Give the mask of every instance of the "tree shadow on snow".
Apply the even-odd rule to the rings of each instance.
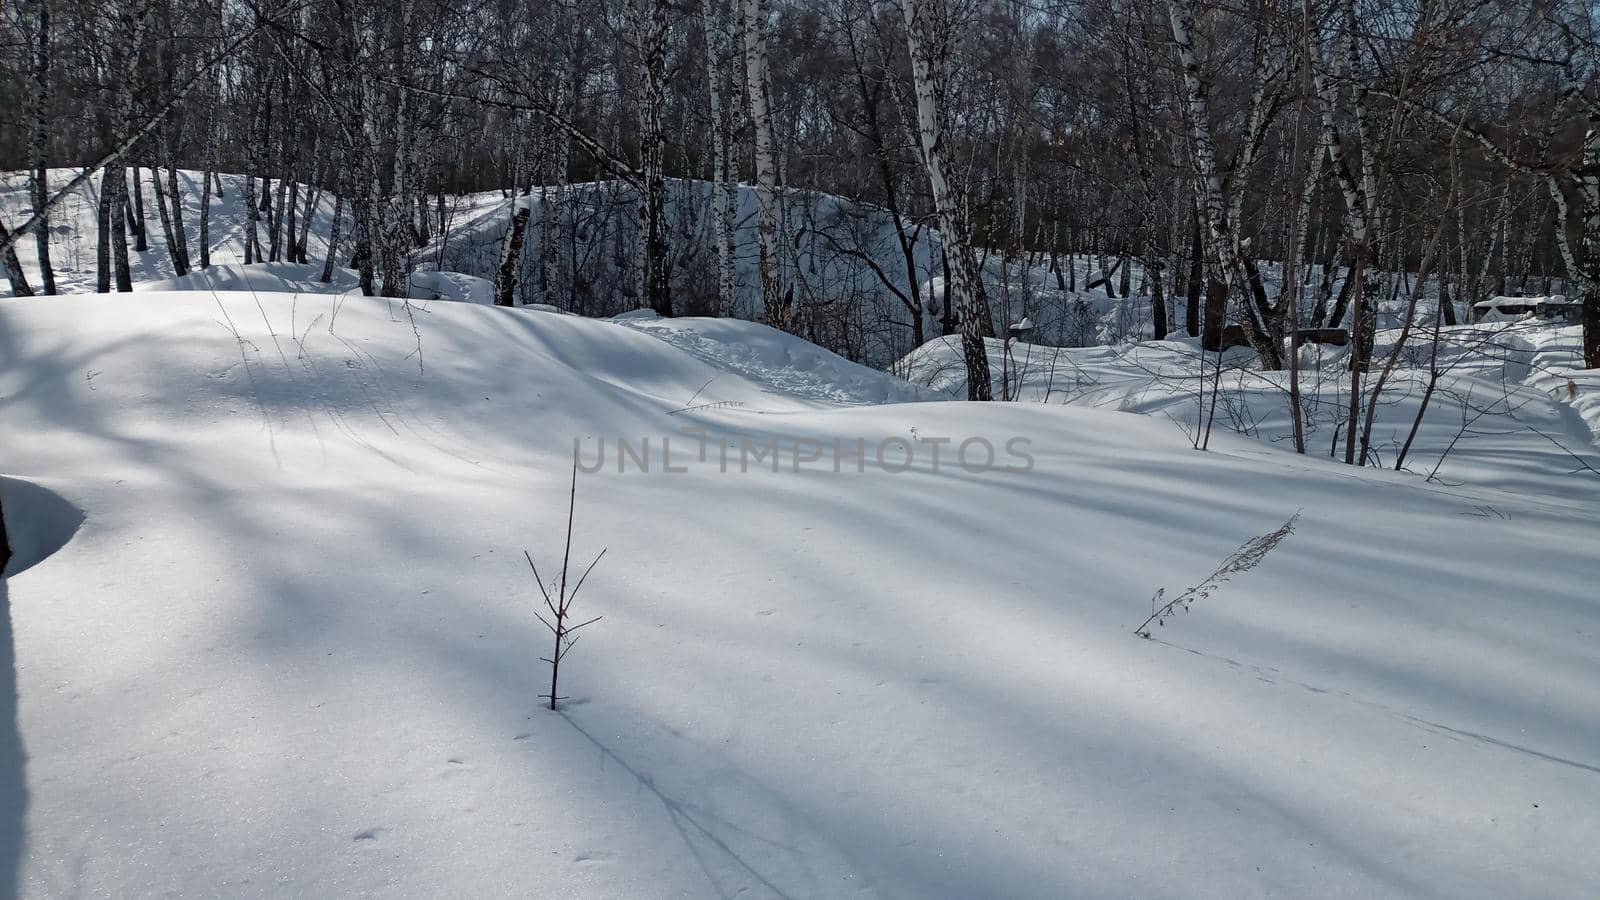
[[[18,716],[18,700],[14,642],[6,580],[0,576],[0,898],[18,897],[20,864],[25,843],[24,820],[28,799],[24,775],[25,759]]]

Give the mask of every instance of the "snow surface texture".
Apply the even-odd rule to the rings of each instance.
[[[1600,885],[1600,651],[1600,524],[1565,467],[1526,472],[1521,493],[1333,464],[1220,431],[1203,455],[1167,419],[1050,403],[853,405],[896,393],[793,339],[740,323],[608,321],[464,304],[404,305],[356,297],[179,292],[0,301],[0,471],[48,488],[88,516],[74,537],[41,563],[0,583],[0,874],[25,896],[746,897],[1575,897]],[[564,710],[539,709],[549,649],[522,551],[557,564],[574,440],[609,441],[604,471],[579,477],[575,557],[610,548],[577,603],[596,623],[563,666]],[[1143,641],[1132,636],[1156,588],[1194,585],[1241,541],[1275,528],[1299,510],[1299,528],[1270,557]],[[913,448],[912,469],[853,462],[721,472],[718,451],[776,437],[788,448],[839,438]],[[1031,440],[1032,470],[969,472],[950,462],[964,437]],[[651,471],[617,473],[616,438],[651,441]],[[706,462],[687,428],[709,434]]]

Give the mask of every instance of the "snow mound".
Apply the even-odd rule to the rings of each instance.
[[[805,340],[761,324],[735,319],[687,317],[664,319],[652,313],[647,316],[624,314],[613,319],[664,341],[720,369],[740,375],[778,397],[846,405],[897,403],[943,399],[939,394],[895,376],[856,364]]]
[[[335,267],[327,284],[320,280],[322,266],[281,262],[246,264],[238,263],[218,264],[205,269],[196,269],[184,275],[134,283],[134,290],[142,292],[202,291],[241,291],[322,294],[346,293],[357,290],[358,282],[354,271]]]
[[[5,515],[4,532],[11,551],[11,558],[0,572],[0,577],[17,575],[42,562],[67,544],[84,521],[84,513],[62,497],[41,485],[14,477],[0,476],[0,511]]]

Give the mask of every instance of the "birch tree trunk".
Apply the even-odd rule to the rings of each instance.
[[[988,309],[979,267],[967,236],[963,212],[948,175],[940,118],[940,104],[947,75],[952,36],[945,0],[900,0],[913,72],[919,139],[925,166],[928,171],[948,266],[947,284],[952,290],[959,310],[963,355],[967,376],[969,400],[989,401],[993,397],[981,312]]]
[[[565,220],[572,141],[571,136],[565,129],[557,127],[549,137],[553,144],[548,168],[552,176],[549,184],[541,185],[540,198],[538,285],[541,302],[552,303],[557,299],[558,291],[554,270],[559,262],[560,229],[567,226]],[[563,36],[563,53],[555,63],[557,67],[555,107],[563,117],[569,117],[576,102],[576,28],[568,25]],[[568,272],[569,286],[572,275]]]
[[[730,316],[734,309],[734,230],[737,211],[737,167],[732,160],[732,102],[729,73],[733,55],[730,38],[724,24],[731,16],[725,0],[701,0],[701,16],[706,45],[706,58],[712,133],[712,172],[711,205],[718,258],[717,301],[718,315]]]
[[[1217,313],[1224,315],[1234,289],[1245,282],[1243,265],[1218,165],[1216,148],[1210,129],[1209,88],[1202,77],[1194,49],[1192,13],[1187,0],[1168,0],[1167,8],[1184,82],[1191,155],[1205,220],[1206,255],[1210,263],[1207,323],[1202,345],[1214,350],[1222,349],[1221,323]],[[1253,314],[1240,316],[1247,334],[1265,369],[1282,369],[1282,347],[1276,338],[1256,327]],[[1257,88],[1252,100],[1251,122],[1246,137],[1247,148],[1241,151],[1241,166],[1236,176],[1241,178],[1250,158],[1251,133],[1261,128],[1263,86]],[[1243,183],[1235,183],[1233,190],[1242,195]]]
[[[639,283],[639,303],[664,316],[672,316],[672,307],[665,213],[666,195],[664,171],[665,138],[662,119],[666,87],[666,60],[668,33],[668,0],[631,0],[641,88],[639,111],[640,168],[641,172],[638,245],[636,249]]]
[[[1356,428],[1360,410],[1361,376],[1365,366],[1362,349],[1362,335],[1368,331],[1371,305],[1366,269],[1372,257],[1372,235],[1368,200],[1363,181],[1358,181],[1349,164],[1336,121],[1338,98],[1337,85],[1322,66],[1314,66],[1313,83],[1319,101],[1323,144],[1344,196],[1348,224],[1347,231],[1352,248],[1351,266],[1346,285],[1352,294],[1355,311],[1351,329],[1351,386],[1345,438],[1345,462],[1355,464]],[[1339,319],[1337,308],[1329,323],[1336,325]]]
[[[494,305],[509,307],[515,305],[516,277],[524,240],[525,231],[530,215],[529,205],[513,198],[512,202],[514,210],[502,242],[501,261],[497,269],[493,287]]]
[[[754,135],[756,193],[759,208],[760,272],[762,287],[763,314],[768,324],[783,330],[792,330],[794,323],[791,294],[784,289],[780,268],[780,252],[776,222],[779,182],[771,104],[770,74],[766,40],[766,12],[763,0],[741,0],[741,10],[747,90]]]

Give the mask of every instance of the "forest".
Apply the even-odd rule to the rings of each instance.
[[[1572,898],[1600,886],[1600,551],[1600,5],[1593,0],[0,0],[0,897],[700,898]]]
[[[1600,367],[1596,274],[1600,265],[1600,51],[1592,6],[1573,2],[1320,0],[1240,3],[1013,0],[594,0],[224,3],[20,1],[6,7],[0,168],[28,171],[33,205],[3,240],[37,242],[37,285],[9,264],[16,293],[50,292],[48,205],[68,186],[49,167],[99,164],[69,180],[135,167],[164,178],[109,179],[98,195],[95,288],[128,290],[128,245],[147,246],[145,206],[157,206],[175,274],[207,265],[207,202],[195,222],[184,222],[176,169],[246,175],[247,261],[304,260],[309,214],[323,194],[348,207],[327,241],[360,275],[363,292],[399,295],[433,237],[449,234],[455,195],[489,191],[539,197],[503,214],[499,258],[479,261],[501,304],[542,302],[595,315],[632,309],[756,318],[858,359],[870,344],[895,357],[938,335],[960,334],[976,364],[976,341],[1017,319],[1062,320],[1048,297],[1002,304],[985,274],[993,265],[1048,269],[1062,291],[1079,289],[1080,268],[1110,295],[1148,297],[1140,334],[1205,333],[1210,348],[1233,323],[1275,370],[1289,329],[1348,326],[1365,355],[1377,308],[1421,272],[1447,325],[1466,320],[1470,303],[1504,294],[1582,296],[1585,365]],[[754,187],[759,284],[741,291],[733,234],[742,224],[737,184]],[[818,270],[818,258],[857,262],[875,277],[839,285]],[[937,271],[920,272],[918,243],[938,231]],[[616,248],[562,255],[561,248],[606,232]],[[882,211],[893,235],[862,225],[865,209]],[[848,208],[818,214],[816,195],[846,200]],[[993,393],[973,377],[973,397]]]

